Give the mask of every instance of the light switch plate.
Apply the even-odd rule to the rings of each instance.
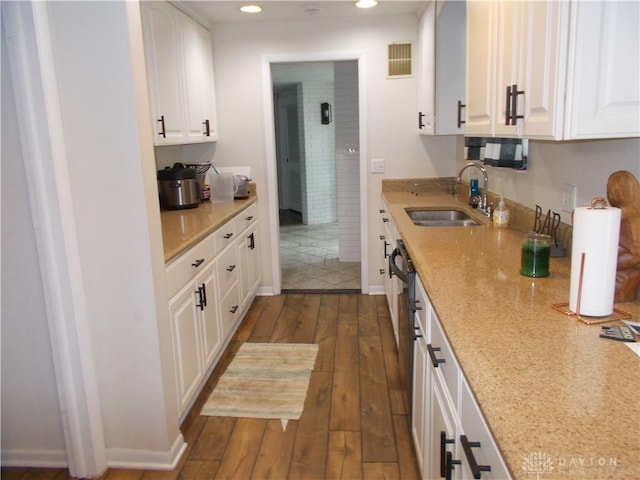
[[[572,213],[576,206],[577,186],[566,183],[563,184],[562,197],[562,210],[568,213]]]
[[[371,173],[384,173],[385,169],[385,163],[384,159],[371,159]]]

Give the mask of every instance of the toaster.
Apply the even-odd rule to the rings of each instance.
[[[249,177],[242,175],[234,175],[234,199],[244,199],[248,198],[249,194]]]

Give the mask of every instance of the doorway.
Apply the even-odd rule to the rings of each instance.
[[[298,291],[330,291],[361,292],[359,189],[360,185],[359,151],[358,66],[357,61],[313,62],[273,63],[271,69],[273,94],[278,195],[280,262],[282,290],[287,292]]]

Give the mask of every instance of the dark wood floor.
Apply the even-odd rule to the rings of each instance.
[[[409,427],[407,397],[400,391],[396,347],[384,297],[352,294],[289,294],[271,297],[258,296],[181,428],[189,447],[176,470],[168,472],[109,469],[100,480],[173,480],[226,478],[241,479],[334,479],[419,478]],[[199,410],[242,342],[318,343],[320,347],[302,417],[296,421],[290,421],[285,432],[279,420],[199,416]],[[67,470],[2,468],[2,479],[69,479]]]

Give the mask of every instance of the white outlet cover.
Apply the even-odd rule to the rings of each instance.
[[[385,163],[384,159],[372,159],[371,162],[371,173],[384,173],[385,169]]]
[[[572,213],[576,206],[577,186],[566,183],[563,184],[562,197],[562,210],[568,213]]]

